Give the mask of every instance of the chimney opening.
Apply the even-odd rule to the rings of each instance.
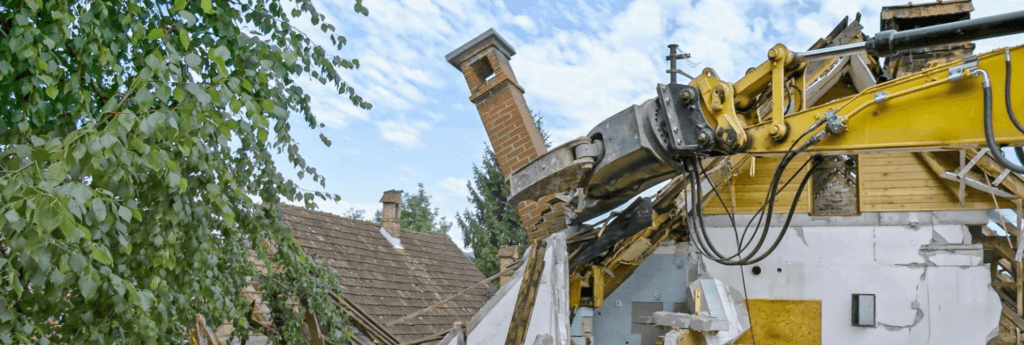
[[[472,63],[472,67],[474,71],[477,75],[479,79],[485,83],[491,80],[495,75],[494,70],[488,58],[485,56]]]

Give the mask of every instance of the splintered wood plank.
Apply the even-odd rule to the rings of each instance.
[[[538,289],[545,263],[543,259],[547,244],[546,242],[535,240],[532,245],[531,254],[528,260],[526,269],[517,299],[512,319],[506,339],[505,345],[523,345],[525,341],[525,335],[528,328],[537,294]]]

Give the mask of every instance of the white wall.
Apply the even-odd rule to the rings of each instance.
[[[822,301],[822,344],[983,344],[997,332],[1001,303],[991,287],[988,265],[982,263],[981,244],[972,245],[966,225],[956,224],[978,222],[977,212],[865,214],[859,217],[823,218],[801,216],[792,226],[775,252],[757,265],[762,270],[758,276],[752,273],[753,266],[744,266],[749,299],[813,299]],[[876,327],[851,326],[851,296],[855,292],[876,294]],[[740,267],[719,265],[705,257],[706,274],[742,291]],[[708,231],[720,250],[735,249],[734,230],[719,218]],[[768,236],[770,242],[780,230],[776,227]],[[772,224],[782,223],[781,218],[776,218]]]

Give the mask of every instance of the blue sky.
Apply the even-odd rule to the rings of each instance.
[[[361,69],[344,72],[348,83],[375,106],[369,111],[361,110],[328,88],[311,81],[303,81],[317,117],[328,125],[323,131],[333,142],[332,148],[323,147],[317,133],[297,123],[293,127],[304,158],[328,179],[325,189],[307,179],[297,181],[305,188],[339,194],[342,202],[319,202],[321,210],[339,214],[350,208],[361,209],[372,215],[384,190],[399,189],[413,193],[421,181],[444,217],[454,223],[454,214],[468,208],[466,182],[472,177],[471,168],[481,160],[487,138],[461,74],[444,60],[444,55],[491,27],[498,31],[518,52],[510,61],[530,107],[541,113],[555,145],[587,133],[596,123],[630,105],[653,97],[655,84],[667,82],[666,45],[674,42],[691,55],[697,67],[682,66],[691,75],[706,67],[714,68],[724,80],[736,80],[747,68],[762,63],[770,46],[780,42],[795,50],[803,50],[832,29],[844,17],[862,13],[861,23],[869,35],[878,31],[881,6],[907,4],[903,1],[851,0],[817,2],[776,0],[604,1],[539,0],[509,1],[469,0],[363,1],[371,13],[367,18],[352,12],[352,0],[313,0],[317,7],[350,43],[337,55],[360,59]],[[1024,2],[1017,0],[976,0],[973,18],[1024,9]],[[1022,34],[978,42],[978,52],[1024,43]],[[329,40],[301,17],[293,24],[330,47]],[[278,157],[279,168],[294,177],[285,159]],[[455,225],[449,235],[461,246],[461,233]]]

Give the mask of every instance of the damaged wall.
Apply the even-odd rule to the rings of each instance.
[[[642,324],[656,311],[682,311],[687,300],[686,246],[662,245],[654,253],[643,261],[630,277],[604,300],[604,307],[593,309],[593,336],[597,344],[653,345],[658,335],[665,334],[652,325]]]
[[[821,341],[826,344],[897,344],[982,344],[996,334],[1002,304],[990,285],[989,267],[982,263],[982,244],[972,244],[966,224],[986,224],[988,219],[984,211],[936,211],[932,212],[905,212],[865,213],[855,217],[813,217],[797,213],[788,232],[775,253],[756,265],[743,267],[749,299],[821,300]],[[852,326],[852,294],[876,294],[876,327]],[[711,216],[706,219],[709,233],[719,248],[735,245],[733,230],[724,216]],[[735,288],[742,288],[740,268],[720,265],[710,260],[704,260],[707,276],[718,279]],[[737,215],[737,223],[745,225],[749,215]],[[776,228],[767,236],[773,240],[780,229]]]

